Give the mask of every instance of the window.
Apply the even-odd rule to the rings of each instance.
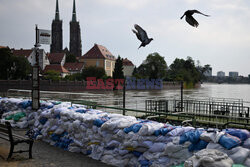
[[[97,60],[96,63],[96,67],[100,66],[99,65],[99,60]]]

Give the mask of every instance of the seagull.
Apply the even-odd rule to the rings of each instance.
[[[139,26],[140,25],[135,24],[134,27],[136,30],[132,29],[132,32],[136,34],[137,38],[141,41],[141,44],[138,49],[143,46],[144,47],[150,43],[153,39],[154,38],[148,38],[146,31]]]
[[[191,16],[195,13],[201,14],[208,17],[210,16],[205,14],[204,14],[200,12],[197,10],[187,10],[180,19],[182,19],[186,14],[186,19],[185,17],[186,20],[191,26],[198,27],[199,23]]]

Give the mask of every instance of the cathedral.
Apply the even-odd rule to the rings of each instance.
[[[82,56],[82,52],[81,37],[80,25],[76,17],[76,9],[75,0],[73,0],[73,6],[72,19],[70,22],[70,35],[69,50],[70,54],[74,55],[77,57],[78,57]],[[50,52],[53,53],[58,53],[63,52],[63,39],[62,24],[62,20],[60,20],[59,13],[59,11],[58,0],[56,0],[56,9],[55,18],[52,22],[52,43],[50,48]]]

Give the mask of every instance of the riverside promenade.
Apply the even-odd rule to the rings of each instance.
[[[105,164],[100,161],[95,160],[87,156],[80,153],[73,153],[54,146],[52,146],[45,142],[41,141],[35,141],[33,147],[32,151],[33,159],[28,159],[28,153],[15,154],[14,153],[12,158],[8,161],[6,159],[8,155],[10,146],[8,142],[4,140],[0,140],[0,167],[110,167],[112,166],[108,165]],[[15,146],[15,150],[19,150],[19,148],[28,148],[28,144],[23,143],[22,144]],[[17,133],[20,135],[24,135],[26,131],[18,131]]]

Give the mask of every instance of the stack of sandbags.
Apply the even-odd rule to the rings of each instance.
[[[32,136],[36,139],[40,139],[53,145],[72,152],[77,152],[85,154],[94,159],[116,166],[143,166],[164,167],[183,163],[188,159],[194,155],[198,156],[197,152],[201,150],[211,149],[215,149],[224,153],[235,163],[244,164],[250,167],[249,160],[250,135],[247,130],[233,129],[227,129],[220,131],[217,129],[210,129],[210,130],[199,128],[175,126],[170,125],[148,120],[137,119],[132,116],[124,116],[120,114],[113,114],[94,109],[88,109],[86,106],[73,104],[67,102],[57,103],[47,101],[43,101],[41,107],[37,112],[33,112],[29,107],[23,108],[27,104],[25,100],[7,99],[2,103],[0,98],[0,107],[3,107],[10,112],[20,111],[25,112],[28,125],[32,126],[33,132]],[[11,111],[8,107],[15,110]],[[205,155],[203,152],[201,155]]]

